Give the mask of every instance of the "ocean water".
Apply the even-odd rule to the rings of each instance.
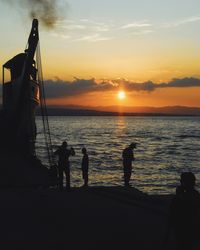
[[[140,190],[152,194],[167,194],[175,192],[175,187],[179,184],[180,174],[183,171],[190,171],[194,172],[197,178],[197,189],[200,190],[200,117],[134,117],[112,116],[101,117],[89,116],[49,117],[52,142],[55,151],[64,139],[68,142],[69,147],[73,146],[77,154],[70,159],[71,165],[72,186],[80,186],[84,183],[81,178],[81,149],[84,145],[88,151],[90,161],[89,180],[89,184],[96,186],[101,185],[108,186],[123,185],[122,172],[122,150],[132,142],[137,142],[138,144],[135,150],[135,160],[133,164],[133,171],[131,184]],[[37,129],[38,133],[36,146],[38,156],[44,164],[48,164],[47,155],[43,133],[42,121],[41,117],[37,117]]]

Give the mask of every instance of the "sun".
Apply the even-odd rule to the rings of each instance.
[[[118,99],[122,100],[126,98],[126,95],[124,91],[119,91],[118,94]]]

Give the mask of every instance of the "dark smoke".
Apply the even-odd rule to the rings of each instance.
[[[43,26],[50,29],[55,27],[56,23],[64,18],[68,7],[66,2],[59,0],[0,0],[2,1],[10,4],[17,7],[17,9],[21,10],[32,19],[37,18]]]

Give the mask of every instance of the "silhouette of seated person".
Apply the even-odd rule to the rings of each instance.
[[[89,159],[86,148],[82,148],[82,154],[83,154],[81,167],[82,171],[82,177],[84,181],[84,185],[82,186],[87,187],[88,185],[88,173],[89,163]]]
[[[195,183],[195,175],[191,172],[185,172],[181,174],[181,179],[180,181],[181,185],[176,188],[176,194],[172,201],[170,209],[170,223],[173,230],[176,242],[176,250],[192,250],[195,245],[199,236],[200,216],[200,195],[198,191],[194,189]]]
[[[57,155],[58,155],[58,170],[59,182],[59,186],[60,190],[63,190],[63,172],[65,173],[66,181],[66,189],[69,189],[70,187],[70,166],[69,157],[75,155],[75,152],[73,148],[71,147],[69,150],[67,147],[67,143],[65,140],[60,147],[56,150],[54,154]]]
[[[22,75],[25,61],[27,57],[28,53],[28,50],[25,50],[25,53],[21,53],[17,55],[3,65],[5,68],[10,69],[11,75],[11,80],[17,79],[18,78]],[[37,72],[37,70],[35,66],[35,60],[33,60],[31,65],[30,72],[30,76],[31,76],[33,80],[36,80]]]

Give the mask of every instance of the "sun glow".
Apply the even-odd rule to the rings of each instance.
[[[122,100],[126,98],[126,95],[124,91],[119,91],[118,94],[118,99]]]

